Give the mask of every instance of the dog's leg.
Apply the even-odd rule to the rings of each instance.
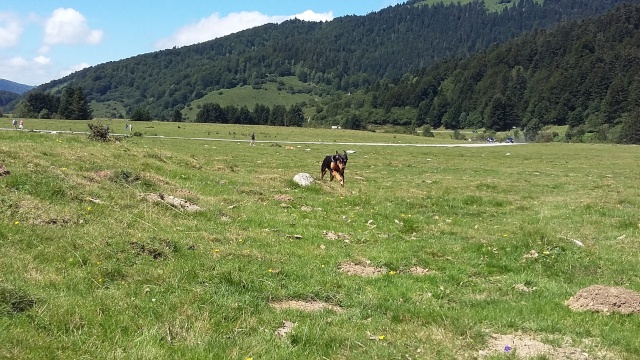
[[[340,173],[341,172],[336,171],[334,176],[339,180],[341,185],[344,186],[344,179]]]

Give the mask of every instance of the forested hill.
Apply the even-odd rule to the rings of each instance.
[[[21,94],[28,91],[34,87],[32,86],[26,85],[7,80],[3,79],[0,79],[0,91],[12,92],[13,93],[17,94]]]
[[[527,31],[552,25],[562,21],[582,18],[603,13],[617,3],[639,0],[546,0],[542,6],[531,0],[522,0],[500,13],[486,12],[481,1],[460,5],[419,5],[420,1],[414,0],[363,16],[345,16],[326,23],[306,22],[295,20],[258,27],[200,44],[156,52],[94,66],[38,87],[39,91],[59,92],[68,83],[83,88],[89,100],[101,102],[116,101],[124,105],[128,116],[137,107],[144,106],[158,119],[168,119],[174,110],[178,110],[209,92],[249,84],[257,86],[280,76],[295,75],[304,82],[329,85],[339,90],[350,91],[369,85],[382,77],[393,78],[433,64],[440,59],[453,56],[463,57],[497,43],[502,43]]]
[[[569,125],[567,140],[582,141],[595,138],[600,141],[640,143],[640,4],[625,4],[600,17],[576,22],[563,23],[551,31],[541,30],[505,44],[499,45],[459,62],[444,61],[393,84],[382,82],[375,84],[367,95],[380,114],[393,113],[395,109],[414,109],[416,126],[427,124],[435,128],[442,126],[451,129],[483,127],[500,131],[521,126],[531,139],[544,125]],[[405,116],[405,122],[414,116]]]

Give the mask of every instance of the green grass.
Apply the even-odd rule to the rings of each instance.
[[[247,140],[251,130],[267,141],[251,148],[247,143],[132,137],[119,142],[95,143],[80,135],[0,131],[0,162],[12,173],[0,179],[0,248],[0,357],[16,359],[48,358],[225,359],[475,358],[493,333],[538,335],[558,345],[565,337],[595,357],[595,344],[622,359],[634,359],[640,351],[637,339],[639,316],[572,312],[562,303],[579,290],[595,283],[640,290],[638,232],[640,148],[634,146],[547,144],[478,148],[402,147],[352,145],[344,188],[326,179],[303,188],[290,181],[298,171],[318,175],[321,158],[337,149],[333,144],[307,144],[287,151],[284,140],[374,141],[383,143],[439,141],[415,136],[343,131],[164,123],[134,123],[134,128],[167,136],[209,134]],[[341,307],[343,311],[306,312],[274,309],[269,302],[285,300],[317,300]],[[149,192],[185,198],[203,208],[199,213],[189,213],[143,198]],[[370,279],[341,273],[338,266],[348,261],[386,268],[385,274]],[[284,339],[274,335],[284,319],[297,324]],[[413,265],[432,270],[421,277],[408,272]],[[322,231],[346,234],[346,239],[328,240]],[[83,127],[81,122],[59,122],[63,128]],[[536,289],[530,293],[514,289],[518,283]],[[532,249],[541,254],[535,259],[523,259]],[[26,128],[49,124],[29,120]],[[586,245],[580,248],[566,238],[578,239]],[[281,194],[292,196],[292,201],[275,200]]]
[[[262,85],[260,89],[255,89],[249,85],[241,86],[231,89],[224,89],[210,92],[203,97],[192,102],[183,111],[183,116],[187,121],[194,121],[201,105],[208,103],[216,103],[222,106],[233,105],[237,107],[246,106],[249,110],[253,111],[255,104],[267,105],[271,108],[275,105],[283,105],[288,108],[292,106],[303,102],[310,103],[315,101],[319,101],[321,97],[310,94],[300,93],[292,94],[287,90],[288,88],[299,89],[306,87],[313,88],[318,85],[311,85],[300,82],[295,76],[279,78],[285,85],[287,89],[279,90],[276,82],[269,82]],[[306,114],[309,117],[315,109],[305,108]]]
[[[109,125],[112,133],[118,135],[125,134],[125,124],[133,124],[133,133],[139,133],[145,136],[158,136],[188,138],[208,138],[249,141],[251,133],[255,132],[256,140],[260,142],[297,141],[330,142],[353,142],[430,144],[439,143],[451,143],[451,132],[435,132],[435,139],[416,135],[382,133],[390,130],[385,128],[377,132],[328,129],[274,127],[268,126],[251,126],[216,124],[162,122],[154,121],[150,122],[132,121],[125,119],[98,119],[93,121],[99,121],[105,125]],[[86,132],[90,131],[87,125],[91,121],[79,120],[63,120],[25,119],[25,132],[34,131]],[[11,128],[9,119],[4,127]]]

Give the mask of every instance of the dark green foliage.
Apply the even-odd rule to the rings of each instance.
[[[365,129],[365,124],[360,114],[355,114],[351,113],[353,114],[349,114],[345,120],[342,125],[343,128],[348,129],[357,130],[361,130]]]
[[[138,107],[136,108],[135,108],[131,115],[131,120],[134,121],[150,121],[153,119],[151,114],[149,110],[144,108]]]
[[[636,110],[632,112],[624,115],[623,114],[619,137],[617,140],[618,142],[626,144],[640,144],[640,111]]]
[[[7,91],[3,90],[0,90],[0,107],[4,107],[8,105],[20,97],[20,95],[14,92]]]
[[[485,124],[485,128],[497,131],[507,131],[518,124],[518,116],[513,101],[509,101],[502,95],[499,94],[494,96],[489,106]]]
[[[67,86],[64,90],[60,99],[58,112],[62,118],[66,119],[83,120],[87,120],[92,118],[92,112],[88,103],[82,87]]]
[[[181,111],[175,108],[171,114],[171,118],[170,120],[174,122],[181,122],[183,121],[183,117]]]

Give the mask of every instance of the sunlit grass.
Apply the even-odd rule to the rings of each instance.
[[[0,357],[13,358],[230,358],[238,359],[291,358],[474,358],[492,333],[531,333],[552,338],[593,339],[622,358],[632,359],[640,351],[637,342],[638,317],[571,312],[563,303],[578,290],[592,284],[616,285],[639,290],[638,206],[640,169],[636,165],[640,148],[629,146],[548,144],[478,148],[436,148],[351,145],[345,187],[326,179],[301,188],[290,181],[300,171],[319,177],[321,159],[343,148],[319,143],[286,149],[284,140],[311,141],[326,138],[337,142],[366,141],[389,143],[407,140],[431,141],[421,137],[341,131],[260,127],[256,135],[270,140],[253,147],[244,142],[135,137],[108,143],[91,142],[83,135],[57,135],[10,131],[0,133],[0,162],[12,172],[0,180],[0,204],[3,215],[0,225],[0,285],[23,299],[34,299],[34,307],[0,313]],[[187,138],[209,133],[225,138],[244,138],[251,128],[200,124],[151,123],[137,127],[169,136],[183,130]],[[342,311],[275,310],[269,303],[282,300],[319,301],[340,307]],[[177,196],[204,208],[192,214],[144,197],[149,193]],[[338,271],[345,261],[385,268],[379,277],[361,277]],[[284,339],[274,334],[285,319],[297,324]],[[413,275],[411,267],[429,269],[427,275]],[[83,125],[64,121],[62,128]],[[519,284],[535,291],[517,291]],[[326,233],[343,234],[330,240]],[[538,257],[525,257],[533,250]]]

